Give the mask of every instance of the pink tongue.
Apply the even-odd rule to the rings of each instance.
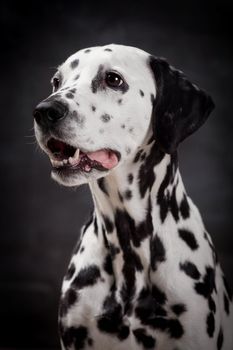
[[[101,151],[91,152],[93,153],[87,153],[87,156],[92,160],[94,160],[100,163],[101,163],[102,166],[107,169],[111,169],[117,165],[118,161],[118,159],[115,153],[103,150],[99,150]]]

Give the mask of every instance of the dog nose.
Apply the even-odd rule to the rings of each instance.
[[[66,105],[59,101],[43,101],[37,105],[33,113],[34,118],[39,125],[44,126],[48,126],[56,123],[62,119],[67,115],[68,109]]]

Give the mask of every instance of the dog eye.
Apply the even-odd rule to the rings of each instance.
[[[123,83],[123,81],[122,77],[118,74],[114,72],[110,72],[106,73],[105,81],[108,86],[112,88],[116,88],[120,87]]]
[[[53,92],[57,91],[60,85],[60,79],[58,77],[54,77],[52,80]]]

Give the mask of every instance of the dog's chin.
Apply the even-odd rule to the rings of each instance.
[[[95,169],[93,169],[88,173],[80,172],[82,171],[65,172],[58,169],[53,169],[51,173],[51,175],[52,179],[61,185],[68,187],[76,187],[90,182],[98,179],[102,177],[107,175],[109,172],[108,170],[104,171],[99,171]]]

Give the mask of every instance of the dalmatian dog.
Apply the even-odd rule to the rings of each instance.
[[[53,91],[50,96],[37,105],[34,114],[36,137],[41,148],[50,157],[52,168],[52,179],[65,186],[77,186],[84,183],[89,183],[94,203],[94,212],[87,224],[82,228],[79,241],[73,253],[63,284],[59,315],[59,326],[62,349],[71,350],[86,349],[105,350],[141,350],[145,349],[168,350],[233,350],[232,295],[222,271],[211,239],[204,226],[198,210],[186,193],[178,167],[177,150],[179,143],[194,132],[204,123],[214,106],[211,98],[203,91],[189,81],[183,73],[169,65],[165,59],[155,57],[142,50],[132,47],[111,44],[106,46],[83,49],[71,56],[60,66],[52,79]]]

